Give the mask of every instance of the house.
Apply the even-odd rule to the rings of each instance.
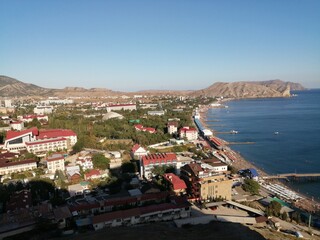
[[[179,136],[181,139],[185,138],[189,141],[197,140],[198,138],[198,133],[197,129],[193,128],[191,128],[187,126],[188,127],[184,127],[179,130]]]
[[[14,121],[10,123],[10,125],[11,129],[21,131],[24,127],[24,123],[21,121]]]
[[[143,156],[147,155],[148,153],[148,151],[144,148],[139,145],[140,144],[136,144],[132,147],[131,151],[131,155],[133,159],[137,160],[141,158]]]
[[[155,166],[172,165],[175,169],[177,165],[177,157],[175,153],[156,153],[154,154],[150,154],[143,156],[142,157],[140,161],[140,170],[141,176],[143,176],[149,180],[152,176],[152,171]]]
[[[84,191],[89,189],[89,183],[87,182],[79,182],[81,183],[70,185],[68,186],[68,190],[71,197],[78,195],[82,195]]]
[[[176,122],[170,121],[172,122],[168,122],[167,125],[167,130],[169,134],[173,134],[177,133],[178,129],[178,123]]]
[[[66,169],[66,174],[67,176],[69,181],[73,183],[78,183],[81,179],[80,168],[77,164],[77,166],[67,166]]]
[[[135,129],[138,131],[148,132],[152,134],[156,132],[156,129],[154,128],[148,127],[144,127],[144,126],[140,124],[136,124],[135,126],[134,124]]]
[[[87,173],[84,174],[85,181],[86,180],[91,180],[98,179],[106,177],[108,177],[108,171],[102,171],[97,169],[93,169],[91,170]]]
[[[83,156],[79,156],[76,161],[76,164],[80,165],[84,171],[87,170],[93,169],[93,164],[91,155],[87,155]]]
[[[37,161],[33,159],[25,159],[27,160],[13,161],[0,161],[0,175],[10,174],[13,173],[27,171],[32,170],[37,168]]]
[[[165,179],[167,183],[172,191],[177,195],[181,195],[186,193],[187,186],[186,186],[185,182],[176,175],[172,173],[167,173],[163,175],[164,181]]]
[[[65,159],[63,155],[61,154],[56,154],[58,153],[50,155],[47,159],[46,157],[45,161],[47,165],[48,171],[50,173],[54,173],[58,170],[63,171],[65,170],[65,165],[64,161]]]
[[[208,201],[216,199],[222,199],[231,200],[231,190],[233,181],[227,177],[223,174],[215,172],[208,164],[199,164],[194,162],[181,167],[181,177],[185,182],[187,186],[187,191],[190,198],[197,200],[204,201]]]

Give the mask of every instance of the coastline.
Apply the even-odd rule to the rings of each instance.
[[[237,160],[237,161],[233,162],[232,165],[237,170],[252,168],[256,169],[256,171],[260,174],[258,175],[262,177],[270,175],[264,171],[253,163],[243,157],[239,152],[235,151],[229,146],[227,147],[232,151],[235,156]],[[319,212],[320,210],[320,202],[317,201],[304,194],[299,192],[298,194],[303,198],[296,202],[290,202],[292,205],[302,210],[309,212]],[[214,132],[216,131],[213,128],[208,126],[207,122],[207,118],[209,109],[214,108],[209,105],[204,105],[200,107],[199,111],[201,116],[199,120],[204,127],[209,129],[213,131],[214,136],[217,137]],[[289,186],[282,182],[278,180],[273,180],[273,182],[281,185],[294,192],[297,192]],[[219,102],[220,103],[224,103],[229,101],[236,100],[237,99],[224,99]],[[221,139],[225,142],[228,142],[223,139]]]

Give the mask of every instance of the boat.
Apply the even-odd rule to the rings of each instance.
[[[230,133],[233,134],[238,134],[238,131],[234,130],[231,130]]]
[[[278,135],[280,133],[276,131],[276,132],[273,133],[276,135]]]

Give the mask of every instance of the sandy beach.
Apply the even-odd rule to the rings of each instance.
[[[241,154],[235,151],[230,148],[230,150],[236,158],[237,160],[232,163],[232,166],[236,168],[238,170],[252,168],[256,169],[260,176],[263,177],[269,175],[249,161],[243,158]],[[299,195],[303,197],[303,198],[296,202],[292,203],[295,206],[306,211],[314,213],[316,212],[320,213],[320,203],[311,199],[304,195],[299,193]],[[199,111],[201,116],[199,120],[204,127],[213,130],[212,127],[208,127],[207,120],[207,113],[211,106],[205,105],[204,105],[200,107]],[[295,191],[291,189],[286,185],[284,183],[277,180],[273,180],[273,181],[278,183],[293,191]],[[227,99],[222,102],[226,102],[231,100],[233,99]],[[225,143],[226,141],[222,139]]]

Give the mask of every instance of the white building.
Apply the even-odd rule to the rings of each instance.
[[[53,111],[53,107],[51,106],[38,106],[34,108],[34,113],[40,115],[47,114],[51,114]]]
[[[167,127],[168,133],[171,134],[177,133],[178,129],[178,123],[176,122],[168,122]]]
[[[37,161],[33,159],[27,159],[29,160],[13,161],[0,161],[0,175],[2,175],[20,172],[32,170],[37,168]]]
[[[185,127],[184,127],[179,130],[179,136],[182,140],[182,138],[186,138],[189,141],[197,140],[198,138],[198,132],[195,128]]]
[[[31,142],[36,140],[36,136],[40,133],[39,132],[37,128],[31,128],[21,131],[7,131],[6,135],[6,139],[4,145],[4,149],[7,149],[8,151],[15,152],[26,149],[26,147],[25,143],[27,142]]]
[[[24,123],[20,121],[14,121],[16,122],[11,122],[10,125],[11,129],[21,131],[24,127]]]
[[[138,160],[143,156],[147,155],[148,153],[148,151],[144,148],[139,145],[140,144],[136,144],[132,147],[131,151],[131,155],[133,159]]]
[[[157,111],[148,111],[147,114],[153,116],[161,116],[165,114],[165,111],[161,110]]]
[[[49,173],[54,173],[58,170],[64,171],[65,170],[64,157],[62,154],[54,154],[45,159],[45,160],[47,164],[48,172]]]
[[[55,139],[42,140],[38,140],[31,142],[26,142],[25,144],[28,152],[33,153],[40,157],[43,156],[45,156],[47,152],[52,151],[59,151],[68,149],[68,140],[65,138],[53,138]]]
[[[93,169],[93,165],[92,158],[90,155],[85,155],[87,156],[79,156],[76,161],[76,164],[80,165],[84,171],[87,170]]]
[[[126,110],[133,111],[131,110],[136,110],[136,104],[113,104],[108,106],[107,105],[107,109],[106,107],[107,112],[115,111]]]

